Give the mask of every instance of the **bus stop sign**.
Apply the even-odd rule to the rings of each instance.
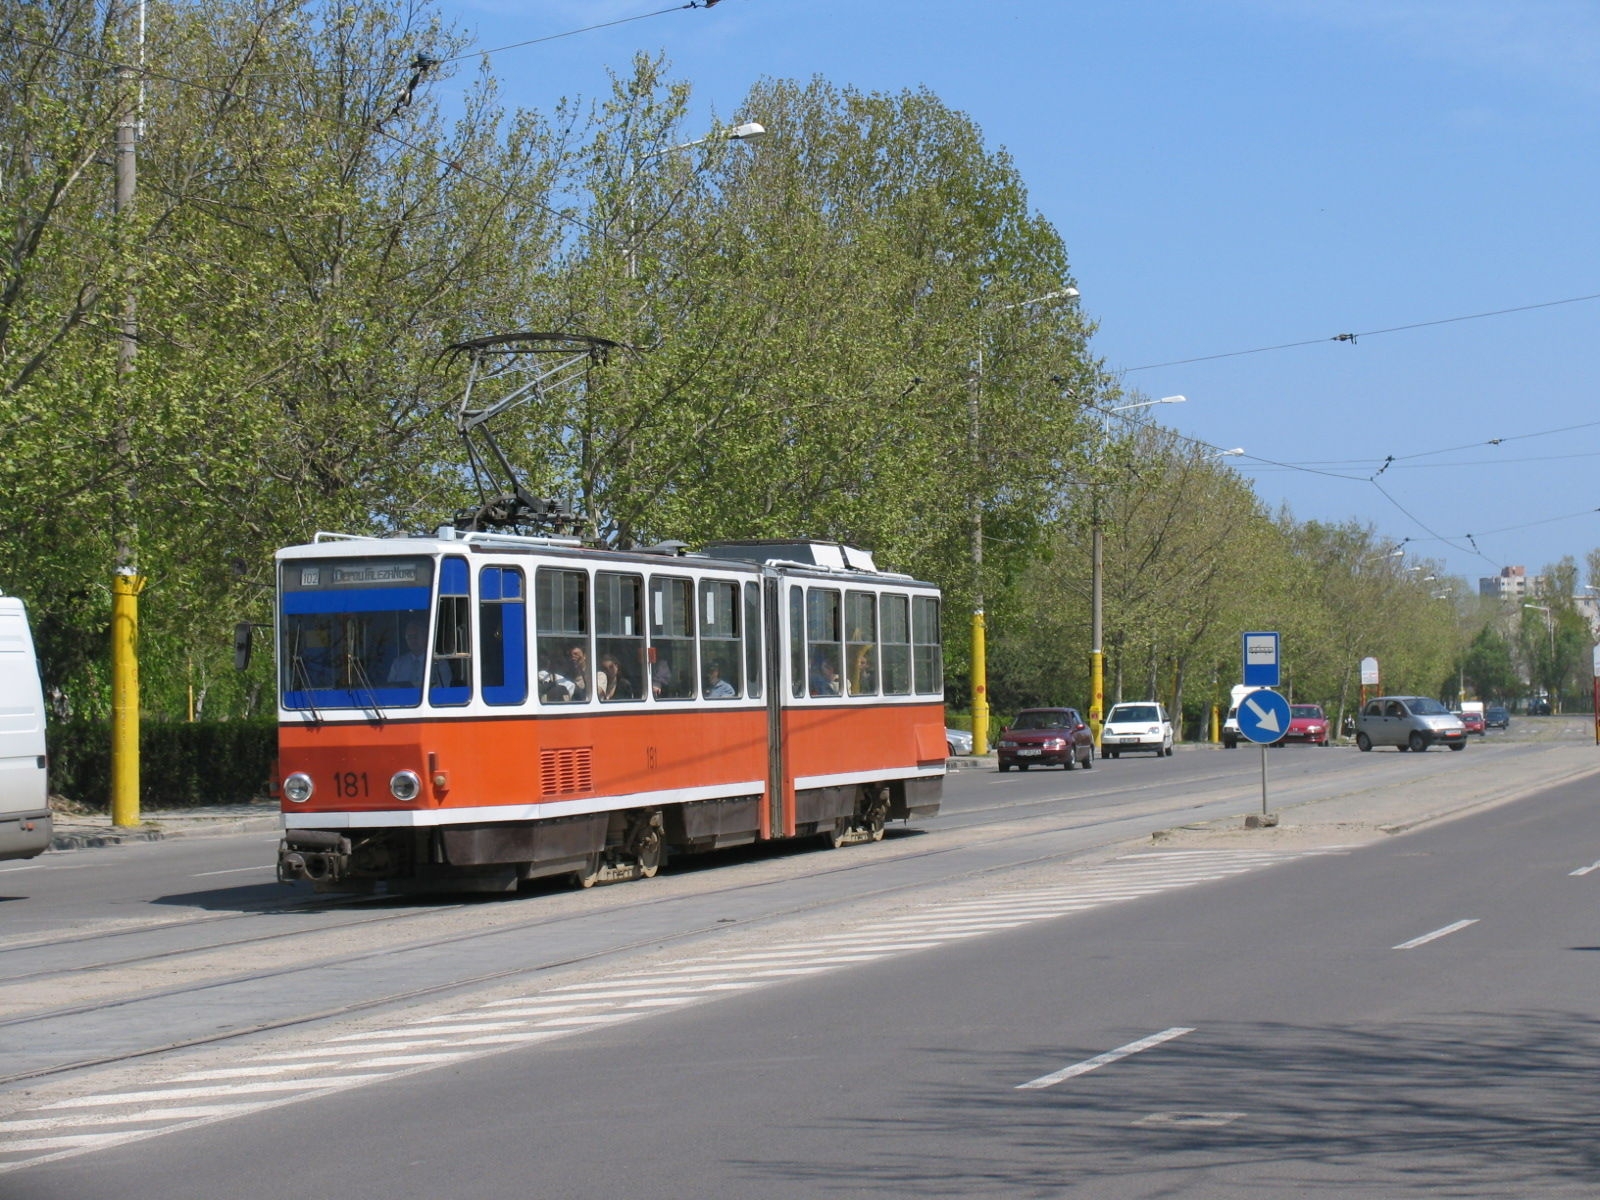
[[[1279,634],[1275,632],[1244,632],[1243,637],[1243,684],[1248,687],[1257,688],[1277,687],[1280,682]]]

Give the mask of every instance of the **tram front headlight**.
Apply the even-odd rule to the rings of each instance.
[[[390,789],[393,796],[398,800],[404,802],[409,802],[417,798],[421,790],[421,781],[419,776],[411,770],[402,770],[392,776],[390,782]]]
[[[309,800],[314,790],[314,785],[310,776],[302,772],[296,772],[287,777],[283,784],[283,794],[293,803],[302,804]]]

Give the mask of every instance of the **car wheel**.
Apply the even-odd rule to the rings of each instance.
[[[1372,743],[1369,735],[1364,732],[1359,732],[1356,736],[1356,744],[1358,749],[1362,752],[1369,752],[1372,748]]]
[[[1114,760],[1120,756],[1120,751],[1116,750],[1105,751],[1105,754]]]
[[[1164,755],[1167,757],[1171,757],[1174,752],[1174,747],[1169,744],[1164,748]]]
[[[1082,763],[1084,769],[1092,769],[1094,756],[1092,748],[1085,756]]]
[[[1002,762],[998,764],[998,771],[1001,773],[1006,773],[1011,769],[1011,765],[1008,763]]]
[[[1017,767],[1019,771],[1026,772],[1031,764],[1025,763],[1018,763]]]
[[[1465,742],[1452,744],[1448,747],[1452,751],[1460,751],[1465,749]]]
[[[1072,770],[1077,764],[1076,756],[1074,752],[1069,752],[1061,764],[1063,770]]]
[[[1415,753],[1424,753],[1428,747],[1428,743],[1425,737],[1418,731],[1412,731],[1409,736],[1408,741],[1408,746],[1411,751]]]

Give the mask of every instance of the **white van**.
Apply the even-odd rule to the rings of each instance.
[[[31,858],[49,847],[54,831],[48,802],[44,704],[36,655],[23,602],[15,597],[0,596],[0,859]]]

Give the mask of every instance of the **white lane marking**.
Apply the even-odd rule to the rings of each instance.
[[[1041,1077],[1016,1086],[1016,1090],[1043,1089],[1144,1051],[1194,1031],[1194,1027],[1173,1027]]]
[[[236,1106],[228,1104],[147,1109],[127,1113],[106,1113],[94,1117],[95,1125],[132,1124],[157,1121],[184,1120],[236,1111]],[[72,1113],[55,1117],[0,1122],[0,1132],[36,1132],[81,1126],[84,1120],[83,1114]]]
[[[277,869],[271,864],[259,864],[254,866],[231,869],[209,871],[195,874],[191,878],[200,878],[238,873],[273,870]]]
[[[1142,1126],[1194,1127],[1211,1128],[1221,1127],[1243,1118],[1248,1114],[1242,1112],[1160,1112],[1149,1114],[1133,1123]]]
[[[1582,876],[1600,869],[1600,860],[1589,865],[1570,872],[1570,876]]]
[[[138,1104],[159,1100],[202,1099],[233,1095],[255,1094],[285,1090],[306,1091],[378,1079],[384,1076],[371,1074],[356,1074],[324,1078],[250,1082],[224,1086],[184,1088],[166,1088],[75,1097],[40,1106],[45,1110]]]
[[[1405,950],[1417,947],[1465,928],[1477,923],[1480,919],[1475,918],[1458,921],[1444,927],[1392,947],[1396,950]]]

